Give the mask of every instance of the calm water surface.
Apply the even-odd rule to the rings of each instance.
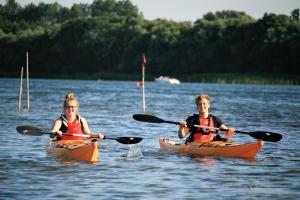
[[[166,120],[180,121],[196,111],[194,96],[198,93],[208,93],[212,99],[211,112],[221,117],[228,125],[244,131],[260,130],[277,132],[283,134],[283,139],[275,144],[267,141],[255,160],[246,160],[234,158],[194,157],[175,154],[171,155],[160,151],[158,141],[161,135],[177,140],[177,126],[168,124],[153,124],[134,121],[131,115],[142,112],[141,89],[136,87],[135,82],[50,80],[31,80],[31,112],[26,111],[26,96],[24,92],[23,112],[17,112],[18,88],[19,81],[15,79],[0,79],[0,121],[2,142],[0,148],[0,199],[160,199],[296,199],[300,194],[300,138],[300,86],[229,85],[186,83],[177,86],[171,85],[160,85],[154,82],[146,82],[146,96],[147,112],[158,116]],[[34,137],[19,135],[14,128],[19,125],[31,125],[46,130],[50,130],[54,119],[60,115],[65,94],[69,89],[73,91],[81,103],[80,110],[81,115],[87,118],[91,129],[95,132],[101,132],[106,135],[119,136],[137,136],[145,138],[139,146],[143,156],[128,159],[129,146],[109,140],[100,141],[100,151],[99,162],[92,164],[72,161],[68,162],[58,161],[46,154],[45,147],[49,140],[47,136]],[[231,140],[242,143],[256,140],[247,135],[236,134]]]

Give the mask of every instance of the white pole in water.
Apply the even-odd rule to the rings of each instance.
[[[31,110],[30,109],[30,105],[29,90],[29,71],[28,67],[29,69],[28,62],[28,50],[26,53],[26,70],[27,78],[26,76],[27,82],[27,111]]]
[[[144,88],[145,84],[145,67],[143,63],[142,70],[142,98],[143,108],[144,114],[146,112],[146,108],[145,95],[145,86]]]
[[[145,53],[143,53],[142,62],[142,97],[143,109],[144,113],[146,112],[146,108],[145,95],[145,70],[146,58]]]
[[[21,111],[21,104],[22,96],[22,92],[23,88],[22,90],[23,75],[23,65],[21,68],[20,82],[19,87],[19,91],[18,106],[18,110]]]

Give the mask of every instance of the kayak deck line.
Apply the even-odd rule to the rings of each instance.
[[[200,155],[209,156],[221,156],[230,157],[251,158],[255,158],[257,154],[264,144],[264,142],[260,140],[251,143],[241,144],[228,142],[218,141],[198,143],[191,143],[185,144],[162,137],[159,139],[160,149],[165,150],[170,152],[184,154]]]

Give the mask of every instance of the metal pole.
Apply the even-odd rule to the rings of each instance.
[[[19,91],[18,106],[18,110],[21,111],[21,107],[22,95],[22,89],[23,75],[23,65],[21,68],[20,82],[19,87]]]
[[[29,89],[29,71],[28,56],[28,52],[26,52],[26,67],[27,79],[26,77],[27,81],[27,111],[31,110],[30,109],[30,104]]]
[[[144,89],[145,85],[145,68],[143,64],[142,69],[142,99],[143,107],[143,111],[146,112],[146,108],[145,95],[145,87]]]

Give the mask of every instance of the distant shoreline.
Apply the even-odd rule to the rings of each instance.
[[[237,73],[214,73],[192,74],[179,74],[181,75],[173,74],[165,74],[155,75],[146,73],[146,81],[154,81],[155,78],[160,76],[160,75],[172,77],[179,79],[182,82],[196,82],[203,83],[236,84],[257,84],[266,85],[270,84],[293,85],[300,85],[300,76],[294,75],[269,74],[255,73],[247,73],[243,74]],[[141,81],[141,74],[115,73],[108,73],[104,72],[102,73],[98,73],[88,74],[88,73],[54,74],[31,73],[29,77],[36,79],[60,79],[83,80],[103,80],[136,81]],[[19,74],[11,73],[1,73],[0,78],[19,78]]]

